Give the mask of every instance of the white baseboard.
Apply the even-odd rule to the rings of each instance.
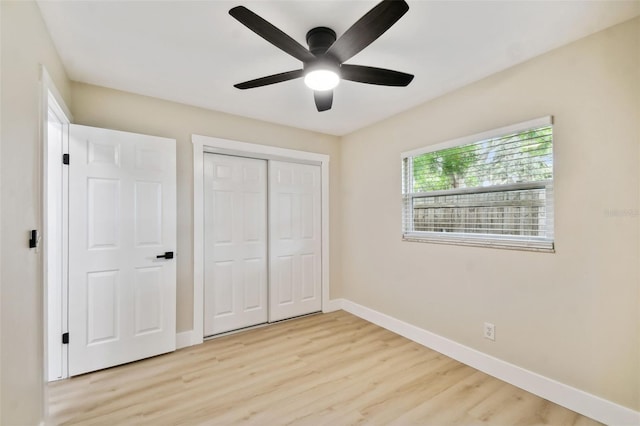
[[[193,330],[190,330],[182,332],[176,333],[176,350],[190,346],[194,345],[192,337],[193,333]]]
[[[453,341],[395,318],[345,299],[331,300],[333,306],[340,305],[343,310],[452,358],[506,382],[588,417],[610,425],[640,425],[640,413],[620,405],[509,363]]]
[[[199,339],[195,338],[195,334],[194,330],[188,330],[182,332],[176,333],[176,350],[187,347],[203,343],[204,340],[201,336]],[[323,313],[327,313],[337,311],[342,309],[342,305],[343,299],[333,299],[324,304],[323,309]]]

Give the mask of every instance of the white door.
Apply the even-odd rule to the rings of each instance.
[[[175,350],[176,272],[176,259],[157,257],[174,251],[176,246],[176,191],[175,140],[75,125],[71,125],[69,144],[70,161],[69,174],[69,375],[77,375]]]
[[[322,307],[321,294],[321,181],[320,166],[274,161],[269,162],[269,209],[270,288],[269,322],[320,311]]]
[[[205,225],[204,318],[204,335],[206,336],[267,322],[267,198],[266,161],[262,160],[206,153],[204,161]]]

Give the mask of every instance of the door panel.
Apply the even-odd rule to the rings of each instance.
[[[118,269],[111,271],[91,272],[87,273],[87,284],[88,300],[87,305],[88,321],[87,332],[88,330],[87,344],[88,346],[107,341],[118,339],[119,320],[118,315],[118,297],[120,284],[119,273]]]
[[[135,187],[135,242],[137,246],[157,246],[161,244],[162,238],[162,185],[157,182],[136,182]]]
[[[214,154],[205,154],[205,243],[204,334],[207,336],[266,322],[268,318],[267,309],[267,197],[266,161]]]
[[[175,259],[157,259],[157,255],[176,249],[176,193],[175,140],[75,125],[70,125],[69,204],[69,373],[74,375],[105,368],[175,350],[175,310],[176,274]]]
[[[162,268],[158,267],[140,267],[136,268],[135,291],[135,334],[138,335],[159,331],[162,327],[162,320],[164,312],[162,288]]]
[[[315,254],[304,254],[300,256],[301,268],[301,300],[305,301],[307,300],[311,300],[317,297],[316,290],[316,276],[315,276],[317,260]]]
[[[88,249],[117,248],[119,244],[119,226],[120,218],[119,214],[120,206],[120,179],[90,178],[88,180],[88,209],[86,218],[88,226]]]
[[[321,286],[321,181],[320,166],[274,161],[270,161],[269,170],[270,222],[270,309],[269,320],[274,321],[319,311],[322,309]]]

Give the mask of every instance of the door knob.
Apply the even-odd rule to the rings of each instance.
[[[165,252],[165,253],[161,255],[157,255],[156,257],[158,258],[173,259],[174,255],[174,253],[172,252]]]

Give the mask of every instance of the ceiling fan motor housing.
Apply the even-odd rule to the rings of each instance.
[[[325,53],[330,46],[336,41],[336,33],[328,27],[317,27],[312,29],[307,33],[306,38],[309,49],[317,58],[313,61],[305,62],[303,67],[305,72],[305,74],[318,69],[331,70],[340,76],[340,63],[337,59],[330,55],[325,55]]]
[[[306,39],[310,52],[317,56],[324,54],[331,45],[335,42],[337,37],[335,32],[329,28],[325,27],[317,27],[310,30],[306,35]]]

